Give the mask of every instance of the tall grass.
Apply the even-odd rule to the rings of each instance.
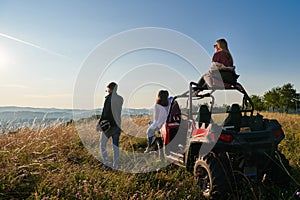
[[[105,171],[102,163],[93,157],[84,146],[73,123],[57,125],[56,124],[38,129],[23,128],[14,133],[4,134],[0,136],[0,199],[114,199],[202,199],[201,194],[199,192],[192,174],[189,173],[184,169],[171,164],[166,167],[145,173],[128,173],[120,171]],[[251,193],[247,196],[258,199],[268,199],[291,198],[297,185],[300,181],[299,151],[300,149],[299,137],[300,133],[299,120],[299,116],[269,113],[263,113],[266,117],[278,119],[283,126],[286,136],[285,140],[281,143],[280,148],[290,161],[293,169],[293,175],[294,180],[291,188],[287,193],[277,192],[279,188],[262,185],[252,185],[250,189]],[[142,117],[138,118],[129,118],[124,121],[124,132],[121,136],[120,148],[130,151],[137,152],[142,152],[146,145],[145,132],[149,117]],[[95,127],[96,120],[92,119],[81,123],[86,126]],[[90,132],[96,145],[98,145],[99,134]]]
[[[279,148],[284,155],[286,156],[289,161],[290,165],[294,168],[292,168],[293,176],[293,180],[300,188],[300,115],[294,114],[276,113],[266,112],[262,112],[264,113],[260,113],[265,116],[263,117],[277,119],[282,126],[283,131],[284,129],[285,135],[285,139],[279,144]]]

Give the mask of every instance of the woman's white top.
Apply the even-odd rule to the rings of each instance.
[[[165,123],[167,119],[167,115],[168,115],[166,107],[162,106],[158,104],[155,104],[154,109],[153,118],[153,122],[150,126],[151,129],[156,129],[156,128],[160,129],[164,123]]]

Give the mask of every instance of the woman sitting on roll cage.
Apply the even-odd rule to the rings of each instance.
[[[233,63],[233,59],[228,47],[227,41],[224,39],[218,39],[214,45],[215,52],[212,58],[212,62],[210,68],[208,72],[204,74],[198,82],[198,88],[202,89],[206,89],[210,88],[214,86],[214,78],[218,78],[217,79],[221,76],[223,82],[226,83],[233,85],[235,84],[237,79],[240,76],[235,73],[235,67]]]

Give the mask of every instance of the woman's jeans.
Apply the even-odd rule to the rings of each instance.
[[[106,133],[101,132],[100,143],[100,148],[102,155],[103,160],[103,164],[106,166],[109,166],[108,161],[108,155],[106,149],[107,144],[109,137],[112,137],[113,155],[113,163],[112,167],[113,169],[117,169],[118,168],[119,160],[119,141],[121,130],[119,127],[115,126],[114,126]]]
[[[152,129],[151,125],[147,130],[147,140],[148,146],[152,143],[152,139],[155,134],[155,131],[159,129],[158,128]]]

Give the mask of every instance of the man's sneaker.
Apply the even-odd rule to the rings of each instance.
[[[112,168],[108,166],[105,165],[104,169],[105,167],[105,171],[112,171]]]

